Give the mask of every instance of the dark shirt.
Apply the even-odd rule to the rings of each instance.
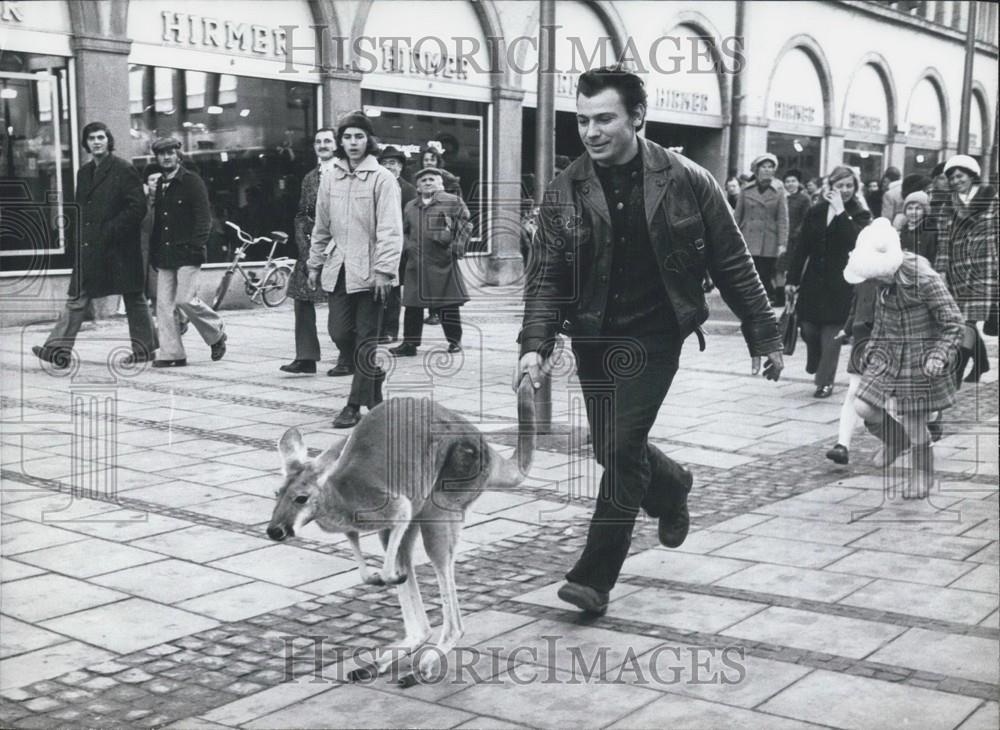
[[[642,155],[638,153],[631,161],[622,165],[610,167],[595,166],[605,197],[610,215],[612,234],[612,262],[608,301],[601,333],[609,336],[630,337],[641,340],[647,347],[666,344],[667,338],[678,331],[676,317],[663,284],[650,239],[645,210]]]

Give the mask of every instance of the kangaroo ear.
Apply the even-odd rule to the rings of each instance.
[[[294,468],[300,468],[306,463],[308,456],[307,450],[300,433],[296,428],[292,427],[285,432],[278,442],[278,449],[283,461],[284,470],[286,474]]]
[[[337,462],[348,440],[348,436],[339,439],[335,442],[316,458],[316,466],[321,476],[324,481],[330,474]]]

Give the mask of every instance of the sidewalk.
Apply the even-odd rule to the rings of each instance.
[[[310,449],[324,449],[336,433],[329,424],[345,402],[349,380],[322,375],[336,357],[331,344],[317,376],[288,376],[277,367],[292,358],[292,311],[286,307],[225,313],[230,352],[216,364],[193,331],[187,337],[187,369],[123,371],[124,321],[105,322],[84,330],[77,346],[82,360],[67,372],[43,371],[29,349],[43,340],[45,327],[0,330],[2,418],[0,726],[15,728],[84,727],[271,728],[409,727],[676,728],[996,728],[1000,723],[996,340],[989,339],[993,368],[978,387],[965,385],[935,451],[942,485],[930,504],[887,500],[885,477],[867,463],[875,441],[859,431],[846,468],[823,458],[835,440],[843,383],[827,401],[817,401],[798,353],[777,385],[750,375],[745,345],[724,323],[714,329],[703,354],[692,339],[652,436],[660,448],[695,471],[692,533],[679,551],[658,547],[655,521],[641,521],[607,616],[587,621],[554,596],[583,542],[600,472],[579,437],[545,436],[529,482],[514,491],[485,493],[472,507],[462,538],[457,577],[466,633],[438,680],[401,690],[388,677],[354,685],[345,680],[356,654],[402,636],[401,613],[393,591],[361,585],[345,538],[310,527],[280,546],[263,534],[281,478],[276,441],[289,426],[299,427]],[[429,395],[471,419],[509,454],[515,415],[510,383],[518,306],[516,301],[475,301],[464,309],[464,354],[448,357],[438,328],[427,327],[419,357],[388,362],[388,396]],[[556,421],[579,426],[580,403],[567,366],[557,370],[553,400]],[[433,571],[424,563],[417,572],[433,626],[442,620]],[[374,565],[383,554],[375,534],[361,542]]]

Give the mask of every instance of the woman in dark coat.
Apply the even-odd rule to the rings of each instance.
[[[828,398],[832,393],[841,344],[837,335],[850,310],[852,289],[843,279],[843,270],[860,231],[872,221],[871,215],[858,192],[860,183],[851,168],[840,166],[831,171],[818,203],[810,208],[804,221],[800,238],[789,264],[786,290],[798,296],[797,309],[801,323],[803,338],[807,346],[806,372],[815,374],[816,398]]]
[[[973,367],[965,382],[976,382],[989,368],[986,348],[976,324],[997,317],[998,294],[998,239],[1000,228],[997,193],[993,187],[981,183],[979,165],[974,158],[964,155],[955,155],[945,165],[944,171],[952,190],[951,202],[938,222],[944,225],[939,231],[937,256],[934,267],[944,279],[966,322],[966,330],[962,343],[956,377],[960,383],[969,360],[973,358]]]

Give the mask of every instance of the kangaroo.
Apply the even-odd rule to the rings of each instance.
[[[442,600],[443,624],[436,652],[425,652],[413,671],[427,678],[437,670],[439,658],[454,647],[464,633],[454,576],[455,550],[468,506],[485,490],[509,488],[521,483],[530,469],[535,445],[533,390],[529,378],[523,377],[517,391],[519,432],[514,456],[509,460],[492,449],[472,422],[429,399],[393,398],[372,409],[346,439],[341,439],[311,460],[298,430],[291,427],[277,442],[286,475],[266,533],[272,540],[283,541],[314,520],[323,531],[347,533],[363,582],[375,586],[396,585],[406,634],[399,643],[380,648],[372,664],[353,671],[349,677],[353,682],[386,672],[397,660],[414,652],[430,638],[431,629],[414,573],[413,549],[417,533],[421,533],[425,548],[436,575]],[[378,530],[386,554],[381,570],[373,574],[366,565],[358,543],[358,533]],[[416,680],[412,674],[400,683],[408,686]]]

